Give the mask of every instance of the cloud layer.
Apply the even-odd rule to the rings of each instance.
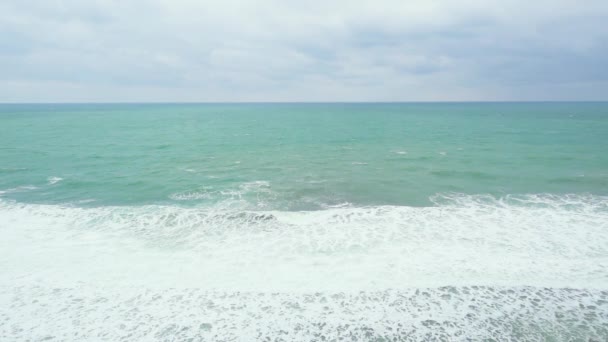
[[[81,1],[75,0],[5,0],[0,5],[0,102],[223,101],[379,101],[494,100],[608,100],[608,0],[572,1],[452,1],[448,0],[410,1],[252,1],[138,0],[124,1],[102,0]]]

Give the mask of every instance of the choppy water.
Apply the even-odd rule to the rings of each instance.
[[[608,338],[608,152],[608,103],[491,103],[482,104],[305,104],[173,105],[0,105],[0,340],[40,340],[51,337],[60,340],[257,340],[483,340],[603,340]]]

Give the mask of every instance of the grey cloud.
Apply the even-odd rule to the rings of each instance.
[[[542,1],[531,3],[520,1],[473,1],[455,2],[444,0],[409,2],[387,0],[372,4],[368,1],[340,1],[316,4],[285,1],[246,2],[229,0],[220,2],[186,0],[118,1],[25,1],[9,0],[0,5],[0,101],[316,101],[482,100],[553,99],[559,100],[606,99],[608,75],[607,49],[608,29],[604,23],[608,18],[608,5],[603,1],[590,0],[583,5],[570,1]]]

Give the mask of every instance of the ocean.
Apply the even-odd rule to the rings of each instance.
[[[0,104],[0,341],[20,340],[305,341],[435,341],[579,341],[608,340],[608,103],[537,102],[529,103],[110,104]]]

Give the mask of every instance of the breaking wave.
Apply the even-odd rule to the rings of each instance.
[[[0,302],[12,311],[0,311],[0,328],[21,325],[13,336],[21,337],[73,339],[75,318],[88,330],[75,339],[100,339],[109,324],[118,327],[103,338],[225,340],[275,339],[288,340],[348,339],[353,340],[495,339],[499,340],[578,339],[601,339],[608,336],[608,197],[588,195],[526,195],[497,197],[482,195],[445,194],[432,197],[433,207],[381,206],[358,207],[350,205],[314,211],[251,210],[223,205],[188,208],[175,206],[93,207],[29,204],[0,200],[1,249]],[[103,312],[111,321],[102,321],[90,312]]]
[[[54,205],[25,204],[7,201],[0,202],[0,226],[4,234],[22,249],[66,248],[66,258],[73,252],[86,273],[118,272],[117,277],[122,279],[122,273],[112,269],[99,272],[85,262],[92,252],[80,257],[71,247],[86,240],[88,252],[99,249],[99,259],[111,249],[116,253],[127,252],[116,246],[127,246],[129,253],[140,253],[152,259],[171,253],[189,259],[180,261],[180,268],[189,270],[182,283],[162,275],[173,270],[159,268],[154,274],[176,286],[183,284],[213,288],[235,287],[289,289],[381,289],[417,286],[441,286],[462,284],[493,285],[586,286],[599,287],[608,285],[608,198],[588,195],[535,195],[495,197],[479,195],[447,194],[433,197],[434,207],[383,206],[357,207],[350,205],[313,211],[242,210],[232,204],[190,208],[171,206],[103,207],[84,208]],[[201,281],[199,274],[213,271],[213,280]],[[268,281],[266,274],[281,273]],[[134,264],[121,266],[126,269],[140,267]],[[123,279],[134,280],[129,271]]]

